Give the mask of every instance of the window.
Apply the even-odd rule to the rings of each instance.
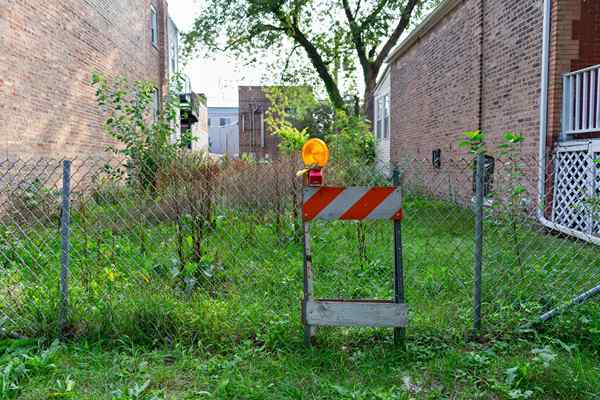
[[[484,167],[483,174],[484,172],[483,180],[483,184],[484,196],[487,197],[492,194],[494,181],[495,159],[491,156],[485,155],[484,162]],[[475,159],[473,163],[473,194],[476,194],[477,172],[477,159]]]
[[[437,149],[432,151],[432,165],[434,169],[441,169],[441,149]]]
[[[390,100],[389,95],[385,95],[383,99],[383,136],[384,140],[389,138],[390,126]]]
[[[261,147],[265,148],[265,127],[264,118],[264,114],[261,110],[260,115],[260,125],[261,143]]]
[[[220,121],[219,126],[222,127],[223,127],[229,124],[229,118],[220,118]]]
[[[151,38],[152,44],[154,47],[158,47],[158,18],[156,10],[153,6],[150,7],[151,15]]]
[[[158,89],[155,88],[152,94],[152,116],[155,121],[158,119],[159,111],[159,93]]]
[[[171,43],[170,55],[171,61],[171,72],[175,74],[178,70],[178,52],[176,40]]]
[[[208,127],[211,127],[211,118],[209,118],[207,119],[208,123]]]
[[[381,139],[382,137],[383,123],[383,98],[378,98],[376,102],[376,135],[377,139]]]

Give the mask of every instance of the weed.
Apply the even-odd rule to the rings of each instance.
[[[39,342],[31,340],[3,340],[0,344],[0,399],[2,400],[15,398],[22,390],[26,381],[36,374],[46,373],[55,368],[54,359],[60,347],[56,341],[51,344],[47,349],[43,349]]]

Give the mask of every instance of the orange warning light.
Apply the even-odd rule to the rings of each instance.
[[[302,149],[302,158],[306,166],[312,166],[316,165],[320,167],[324,167],[327,163],[329,159],[329,150],[325,142],[320,139],[313,138],[307,141],[304,145]]]

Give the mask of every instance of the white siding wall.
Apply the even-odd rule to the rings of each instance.
[[[378,163],[383,167],[388,167],[390,160],[390,138],[391,134],[390,105],[390,94],[391,88],[389,70],[381,79],[375,93],[374,100],[374,120],[373,124],[376,143],[376,150]]]
[[[237,108],[209,107],[209,117],[211,121],[209,128],[209,152],[216,154],[226,154],[233,158],[239,156],[239,127],[238,122],[239,114]],[[224,118],[229,122],[224,126],[220,126],[220,118]]]

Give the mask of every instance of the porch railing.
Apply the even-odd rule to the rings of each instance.
[[[562,140],[572,139],[574,135],[596,132],[600,132],[600,65],[587,68],[563,75],[563,116],[562,121],[563,125],[562,134]]]

